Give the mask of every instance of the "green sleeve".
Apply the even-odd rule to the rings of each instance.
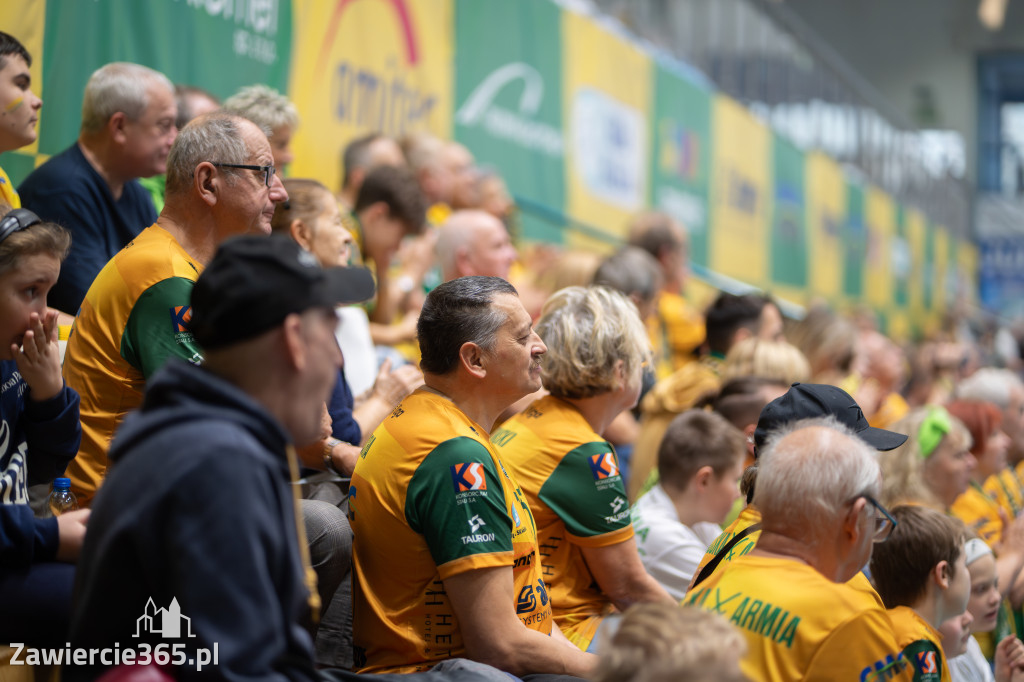
[[[173,277],[161,281],[148,288],[138,299],[129,316],[121,342],[120,351],[125,360],[141,372],[147,380],[171,356],[176,356],[196,364],[203,362],[200,350],[187,327],[191,318],[190,295],[195,282],[181,277]]]
[[[570,534],[577,537],[593,537],[624,528],[630,524],[628,499],[622,478],[618,471],[618,461],[613,449],[607,442],[592,442],[577,447],[565,456],[539,490],[539,498],[562,520]]]
[[[424,536],[434,561],[439,566],[454,560],[473,555],[512,551],[512,522],[508,515],[503,489],[490,453],[482,444],[470,438],[458,437],[440,444],[420,464],[409,483],[405,508],[406,519],[412,529]]]
[[[942,678],[943,657],[939,648],[931,641],[923,639],[913,642],[904,648],[903,655],[911,664],[913,671],[913,682],[940,682]]]

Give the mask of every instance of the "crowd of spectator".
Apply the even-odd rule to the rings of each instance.
[[[526,243],[499,169],[481,166],[466,146],[422,132],[395,139],[376,131],[349,141],[342,155],[341,187],[286,175],[301,114],[285,96],[263,85],[247,86],[224,100],[134,63],[109,63],[85,84],[79,139],[14,186],[0,174],[0,680],[43,679],[55,663],[26,651],[118,651],[117,655],[57,661],[67,679],[241,679],[624,680],[1024,680],[1024,363],[1013,333],[954,318],[914,345],[887,337],[872,312],[815,305],[790,318],[768,293],[718,293],[700,308],[688,296],[687,229],[666,214],[645,210],[623,226],[624,243],[601,253]],[[31,92],[31,56],[14,36],[0,32],[0,153],[33,143],[42,101]],[[66,476],[82,509],[52,516],[46,501],[54,478]]]

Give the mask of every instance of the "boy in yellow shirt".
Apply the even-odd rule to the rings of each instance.
[[[966,611],[971,586],[970,575],[967,570],[964,545],[966,532],[962,522],[941,512],[920,506],[904,506],[895,507],[891,513],[897,522],[888,541],[875,547],[870,564],[872,578],[892,621],[894,635],[905,659],[912,663],[914,682],[949,682],[951,678],[938,629],[943,622]]]

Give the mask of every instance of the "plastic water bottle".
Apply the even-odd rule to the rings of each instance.
[[[70,478],[54,478],[52,491],[48,499],[48,507],[53,516],[58,516],[67,511],[77,510],[79,507],[77,499],[70,489]]]

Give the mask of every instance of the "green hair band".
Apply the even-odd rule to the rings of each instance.
[[[927,458],[935,451],[945,435],[951,432],[952,428],[951,418],[946,409],[940,406],[931,406],[918,431],[918,442],[921,458]]]

